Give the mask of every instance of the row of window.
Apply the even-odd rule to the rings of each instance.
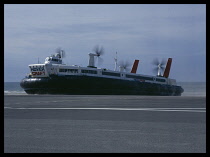
[[[148,80],[153,81],[153,77],[149,77],[141,76],[130,75],[126,74],[126,77],[129,78],[140,79],[144,80]],[[102,75],[114,76],[119,77],[120,77],[120,73],[107,72],[103,71],[102,70]],[[74,73],[78,73],[78,69],[59,69],[59,72],[65,72]],[[82,73],[95,74],[97,74],[97,71],[95,70],[81,70]],[[164,79],[156,78],[156,81],[161,82],[165,82],[166,80]]]
[[[78,73],[78,69],[59,69],[59,72],[63,72],[74,73]]]
[[[113,76],[120,77],[120,73],[116,73],[108,72],[102,72],[102,75],[106,75]]]
[[[163,79],[156,78],[156,81],[161,82],[167,82],[165,81],[167,80]]]
[[[59,69],[59,72],[65,72],[74,73],[78,73],[78,69]],[[120,73],[105,72],[102,72],[102,76],[103,75],[115,76],[120,77]],[[95,70],[81,70],[81,73],[96,74],[97,74],[97,71]]]
[[[137,79],[148,80],[153,81],[153,77],[148,77],[140,76],[130,75],[126,75],[127,78],[133,78]],[[156,78],[156,81],[160,82],[164,82],[167,80],[164,79]]]
[[[59,69],[59,72],[63,72],[74,73],[78,73],[78,69]],[[81,70],[82,73],[97,74],[97,71],[95,70]]]
[[[153,81],[153,78],[151,77],[138,76],[132,75],[126,75],[127,78],[131,78],[140,79]]]
[[[97,71],[95,70],[81,70],[82,74],[83,73],[96,74],[97,74]]]

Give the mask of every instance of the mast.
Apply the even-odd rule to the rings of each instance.
[[[114,71],[117,71],[117,51],[116,53],[116,57],[114,58],[115,62],[115,67]]]

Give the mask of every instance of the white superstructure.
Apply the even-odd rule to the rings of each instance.
[[[104,78],[117,79],[133,81],[146,82],[162,84],[176,85],[176,80],[168,78],[163,77],[159,75],[157,76],[153,76],[138,74],[127,72],[121,67],[119,67],[119,71],[116,70],[117,68],[115,67],[115,71],[103,68],[99,68],[95,67],[94,62],[94,57],[100,55],[89,53],[89,66],[87,67],[83,67],[74,65],[70,66],[68,65],[62,64],[62,53],[56,53],[56,54],[46,58],[44,64],[30,64],[29,67],[31,71],[30,76],[31,77],[48,77],[52,75],[63,76],[63,77],[68,76],[74,75],[81,76],[102,77]]]

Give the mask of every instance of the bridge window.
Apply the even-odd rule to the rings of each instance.
[[[58,59],[52,59],[52,61],[54,61],[58,62]]]
[[[59,69],[59,72],[67,72],[67,69]]]
[[[78,69],[61,69],[63,68],[59,69],[59,72],[63,72],[74,73],[78,73]]]

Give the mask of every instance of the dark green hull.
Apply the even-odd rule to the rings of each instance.
[[[118,79],[105,78],[101,77],[81,76],[66,76],[53,76],[45,78],[24,78],[20,84],[27,94],[59,94],[80,95],[84,95],[82,94],[89,95],[147,95],[168,96],[180,96],[184,89],[180,86],[169,85],[153,83],[135,81],[131,81]]]

